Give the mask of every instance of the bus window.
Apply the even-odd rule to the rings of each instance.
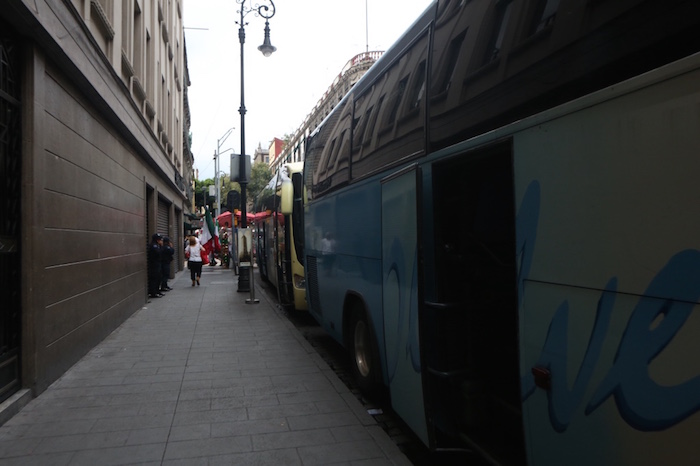
[[[427,69],[427,57],[429,36],[427,28],[422,34],[388,70],[361,96],[356,99],[355,112],[360,121],[364,119],[367,123],[358,123],[362,128],[362,134],[353,135],[352,179],[358,179],[368,175],[383,167],[425,154],[424,118],[425,114],[425,92]]]
[[[333,113],[339,116],[331,121],[327,121],[320,130],[325,136],[317,140],[329,139],[331,142],[323,147],[314,147],[314,150],[320,150],[320,155],[318,161],[314,166],[314,187],[317,192],[323,192],[334,189],[348,181],[349,177],[350,140],[350,131],[352,123],[352,106],[347,104],[348,99],[341,101]],[[331,132],[327,137],[326,132]]]
[[[414,110],[420,107],[425,91],[425,84],[426,60],[421,61],[412,78],[411,91],[408,98],[407,108],[404,116],[408,116]]]
[[[512,0],[503,0],[496,4],[494,17],[493,28],[491,31],[488,44],[485,50],[484,60],[484,64],[487,64],[498,59],[500,56],[501,50],[504,44],[506,28],[510,19],[512,7],[513,5]]]
[[[436,66],[436,75],[434,78],[434,87],[432,93],[434,99],[438,99],[442,97],[446,97],[447,92],[452,84],[452,82],[459,57],[462,51],[462,46],[466,36],[467,32],[466,30],[451,40],[445,55],[440,55],[441,64]]]
[[[397,116],[399,107],[402,101],[409,77],[405,75],[398,83],[396,87],[390,95],[389,109],[388,113],[385,113],[382,124],[381,131],[383,133],[392,129],[395,123]]]
[[[532,15],[528,35],[533,35],[551,27],[554,22],[557,12],[559,6],[560,0],[538,0],[535,5],[535,9]]]
[[[366,94],[355,100],[354,105],[354,117],[352,139],[352,148],[353,160],[355,159],[355,155],[361,150],[363,141],[365,137],[365,131],[367,131],[373,108],[371,105],[367,107],[369,99],[368,94]]]

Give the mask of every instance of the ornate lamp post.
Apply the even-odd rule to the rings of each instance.
[[[265,18],[264,41],[258,48],[266,57],[272,54],[277,48],[271,45],[270,38],[269,19],[273,17],[275,13],[275,7],[272,0],[266,0],[271,6],[257,4],[251,7],[246,7],[246,0],[236,0],[236,3],[240,5],[240,17],[239,26],[240,60],[241,78],[240,76],[241,91],[240,106],[239,110],[241,121],[240,127],[241,135],[240,170],[240,177],[239,182],[241,189],[241,218],[240,225],[241,229],[247,229],[247,205],[246,190],[248,181],[246,171],[246,165],[245,160],[247,156],[245,149],[245,119],[246,109],[245,105],[244,76],[244,58],[245,26],[248,24],[244,22],[245,16],[253,11],[259,16]],[[247,246],[251,249],[251,267],[239,267],[238,292],[248,292],[252,290],[250,278],[252,274],[252,244]],[[250,302],[257,301],[252,298]]]

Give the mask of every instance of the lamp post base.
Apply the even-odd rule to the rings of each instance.
[[[237,292],[250,292],[250,275],[249,266],[239,266],[238,285]]]

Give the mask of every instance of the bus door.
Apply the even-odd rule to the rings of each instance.
[[[459,154],[432,164],[432,206],[433,220],[426,228],[426,256],[435,257],[425,265],[425,300],[421,317],[426,387],[432,430],[437,448],[463,446],[480,453],[490,464],[509,465],[525,464],[522,412],[520,396],[518,317],[516,290],[515,218],[512,152],[510,140]],[[428,247],[435,248],[428,254]]]
[[[418,232],[418,205],[420,186],[419,180],[420,168],[414,166],[392,175],[382,181],[382,276],[384,331],[388,381],[393,409],[425,443],[429,444],[424,404],[418,321],[419,302]]]

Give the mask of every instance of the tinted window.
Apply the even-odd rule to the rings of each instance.
[[[352,139],[352,179],[357,179],[383,169],[390,165],[425,153],[425,100],[427,72],[427,57],[429,42],[429,32],[426,28],[422,33],[361,96],[356,99],[354,112],[357,118],[356,132]]]

